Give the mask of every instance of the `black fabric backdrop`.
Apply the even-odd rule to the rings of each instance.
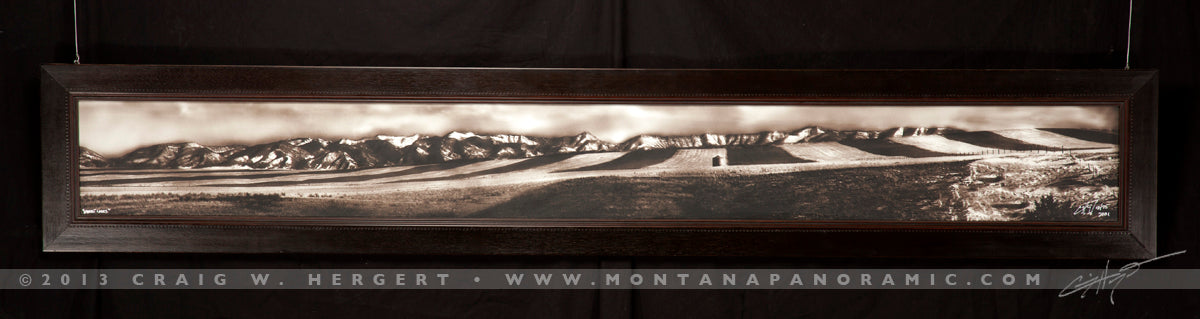
[[[1083,0],[743,1],[654,0],[404,1],[377,0],[313,1],[180,0],[176,1],[80,0],[80,45],[84,63],[412,66],[704,68],[1118,68],[1123,66],[1128,2]],[[1114,306],[1102,298],[1056,298],[1053,291],[279,291],[0,291],[0,318],[83,318],[387,316],[392,317],[819,317],[910,316],[933,317],[1194,317],[1200,314],[1200,293],[1193,291],[1120,291]],[[1103,261],[826,259],[628,258],[622,256],[506,258],[421,256],[153,254],[52,254],[40,252],[38,66],[72,61],[71,1],[4,1],[0,3],[0,44],[3,48],[0,153],[3,177],[0,268],[464,268],[623,268],[848,267],[917,268],[969,267],[992,268],[1103,267]],[[1200,5],[1186,0],[1139,1],[1134,13],[1133,67],[1161,69],[1161,118],[1159,226],[1160,253],[1189,249],[1189,253],[1153,264],[1162,268],[1200,268],[1200,240],[1197,236],[1197,108],[1200,103],[1200,70],[1195,61],[1200,38]]]

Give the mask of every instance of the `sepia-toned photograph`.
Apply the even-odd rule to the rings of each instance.
[[[1119,108],[1108,106],[1019,105],[1007,106],[857,106],[501,103],[138,101],[84,100],[78,103],[79,169],[82,216],[204,216],[555,219],[646,219],[703,220],[1081,222],[1118,220],[1119,169],[1118,142]]]

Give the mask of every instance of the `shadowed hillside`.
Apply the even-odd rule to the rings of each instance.
[[[412,179],[394,182],[392,183],[437,181],[462,179],[483,176],[516,172],[533,169],[564,161],[579,154],[572,153],[570,154],[557,154],[544,156],[528,159],[512,164],[500,167],[469,173],[438,177]]]
[[[1115,145],[1119,143],[1119,136],[1113,132],[1093,130],[1079,129],[1055,128],[1044,128],[1039,130],[1041,130],[1050,132],[1061,135],[1092,142],[1101,143],[1113,144]]]
[[[771,164],[805,163],[812,161],[796,157],[784,150],[774,146],[749,146],[745,147],[731,147],[727,148],[728,160],[728,165],[748,165]]]
[[[611,161],[600,164],[569,170],[567,171],[583,171],[606,170],[619,170],[638,169],[661,163],[673,157],[678,150],[673,148],[671,149],[657,149],[641,151],[631,151],[620,157]]]
[[[889,140],[845,140],[840,142],[845,145],[850,146],[869,153],[886,156],[923,157],[932,157],[954,155],[926,150],[914,146],[897,143]]]
[[[1047,149],[1047,147],[1026,143],[1022,141],[1010,138],[988,131],[976,131],[974,132],[963,132],[945,135],[945,138],[984,147],[1009,150],[1042,150]]]

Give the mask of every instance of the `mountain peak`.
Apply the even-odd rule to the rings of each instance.
[[[391,136],[393,135],[378,134],[377,136],[376,134],[376,139],[382,140],[386,140],[402,138],[419,138],[420,136],[419,134],[415,134],[408,136],[403,135]]]
[[[643,149],[641,150],[660,148],[664,146],[661,138],[655,136],[644,134],[640,134],[629,139],[622,143],[622,149],[630,150],[634,150]]]
[[[283,141],[289,144],[295,146],[299,146],[307,144],[314,142],[319,143],[322,145],[326,145],[329,143],[323,139],[315,138],[309,138],[305,137],[303,138],[295,138]]]
[[[410,136],[400,136],[378,135],[377,134],[376,139],[388,142],[392,144],[398,148],[403,148],[410,145],[414,143],[422,137],[420,134],[415,134]]]
[[[600,139],[588,131],[584,131],[576,135],[576,140],[579,141],[597,141]]]
[[[79,149],[79,166],[82,167],[92,168],[105,167],[109,166],[108,159],[102,155],[88,148],[80,146]]]
[[[907,127],[902,126],[882,131],[880,134],[881,137],[906,137],[917,136],[940,135],[950,132],[962,131],[958,129],[945,127],[925,127],[921,126]]]
[[[793,132],[793,134],[807,133],[808,134],[821,134],[829,130],[827,129],[816,126],[808,126],[803,128],[802,128]]]
[[[451,139],[460,140],[468,138],[477,136],[475,133],[471,132],[463,132],[453,131],[445,135],[445,137]]]

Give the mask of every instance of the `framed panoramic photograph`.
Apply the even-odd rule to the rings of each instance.
[[[44,250],[48,251],[384,253],[438,255],[595,255],[997,258],[1141,258],[1154,257],[1157,87],[1155,71],[1079,70],[648,70],[46,65],[43,81]]]

